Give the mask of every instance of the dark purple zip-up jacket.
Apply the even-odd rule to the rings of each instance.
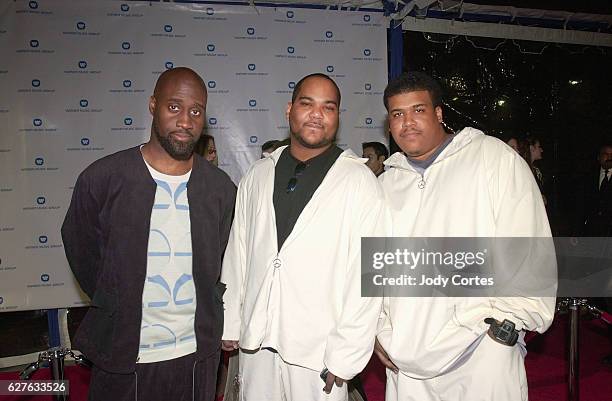
[[[150,221],[156,187],[137,146],[108,156],[94,162],[81,173],[77,180],[70,205],[61,230],[66,255],[73,273],[84,292],[91,298],[91,306],[79,328],[75,340],[75,347],[100,368],[114,373],[129,373],[134,371],[139,349],[142,314],[142,297],[146,274]],[[218,282],[223,254],[227,243],[232,219],[236,188],[227,175],[198,155],[194,155],[192,171],[187,186],[187,194],[190,211],[193,273],[196,295],[195,329],[198,359],[203,359],[219,351],[223,324],[223,311],[222,296],[225,286]]]

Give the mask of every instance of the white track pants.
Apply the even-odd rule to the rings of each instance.
[[[278,353],[265,348],[258,351],[246,351],[240,350],[239,355],[240,385],[240,401],[348,401],[346,382],[341,388],[334,385],[329,395],[323,392],[324,383],[319,376],[320,372],[284,362]]]
[[[523,354],[519,344],[511,347],[497,343],[486,334],[482,341],[466,363],[454,370],[434,378],[422,380],[414,379],[402,373],[396,374],[387,369],[387,380],[385,401],[528,401],[527,382]]]

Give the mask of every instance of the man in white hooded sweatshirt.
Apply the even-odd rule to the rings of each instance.
[[[255,162],[239,183],[234,221],[223,263],[221,281],[226,284],[223,347],[226,351],[239,348],[240,401],[290,401],[347,400],[347,391],[343,381],[351,379],[362,370],[371,356],[382,299],[361,297],[360,265],[361,237],[384,235],[381,220],[384,214],[382,191],[374,176],[365,164],[366,159],[359,158],[350,150],[343,151],[334,144],[339,122],[340,92],[334,81],[324,74],[311,74],[297,83],[286,111],[291,133],[290,145],[281,147],[268,156]]]
[[[379,178],[392,216],[394,237],[550,237],[551,233],[539,189],[526,163],[506,144],[475,129],[468,127],[453,135],[446,133],[443,124],[441,89],[435,80],[423,73],[411,71],[389,83],[384,94],[384,102],[388,112],[390,132],[403,152],[394,153],[385,163],[390,169]],[[499,298],[397,298],[384,298],[385,318],[380,320],[376,352],[387,367],[386,401],[514,401],[527,400],[527,384],[524,363],[525,348],[522,343],[525,330],[544,332],[552,322],[555,304],[555,298],[527,297]],[[505,321],[514,323],[519,339],[518,343],[502,341],[495,329]]]

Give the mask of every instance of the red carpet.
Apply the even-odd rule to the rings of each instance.
[[[528,342],[528,353],[526,360],[530,401],[567,401],[567,316],[559,316],[546,334],[536,336]],[[586,320],[581,322],[580,333],[580,401],[612,401],[612,369],[601,364],[601,358],[612,353],[612,347],[608,339],[608,331],[604,322],[597,320],[590,321]],[[369,401],[384,401],[384,371],[377,359],[373,357],[362,376],[364,385]],[[66,368],[66,376],[70,383],[70,401],[86,401],[89,370],[72,366]],[[0,396],[0,401],[52,401],[52,396]],[[41,380],[50,378],[48,369],[40,369],[33,378]],[[0,373],[0,380],[17,380],[18,373]]]
[[[557,318],[549,331],[543,335],[538,335],[528,343],[528,354],[526,358],[526,366],[529,385],[530,401],[567,401],[567,368],[568,333],[567,315]],[[603,357],[612,353],[612,347],[608,338],[608,329],[602,320],[581,321],[579,342],[580,356],[579,374],[580,374],[579,391],[580,401],[612,401],[612,368],[604,366],[600,361]]]

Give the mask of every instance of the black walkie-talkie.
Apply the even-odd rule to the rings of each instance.
[[[483,321],[490,325],[490,332],[492,337],[495,341],[508,346],[514,346],[517,342],[519,336],[519,332],[515,329],[515,325],[512,321],[505,319],[501,324],[496,320],[492,318],[487,318]]]

